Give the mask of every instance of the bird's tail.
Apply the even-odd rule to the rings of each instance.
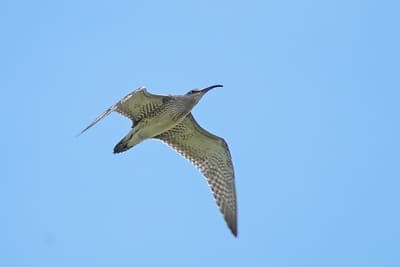
[[[137,140],[135,133],[134,129],[132,129],[114,148],[113,152],[116,153],[120,153],[125,151],[131,148],[135,145],[139,143],[142,140]]]

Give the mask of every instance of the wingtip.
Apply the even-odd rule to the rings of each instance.
[[[80,137],[86,130],[88,130],[89,127],[88,127],[84,129],[83,130],[76,134],[75,135],[76,138]]]
[[[232,233],[235,238],[238,238],[238,233],[232,230],[231,231]]]
[[[86,127],[86,128],[82,130],[82,131],[77,134],[76,133],[76,137],[79,137],[80,136],[90,128],[88,127]]]
[[[234,224],[229,224],[228,226],[231,232],[236,239],[238,237],[238,233],[236,221]]]
[[[231,232],[234,236],[235,237],[239,236],[238,235],[238,230],[237,217],[236,208],[235,211],[230,210],[228,211],[226,210],[223,212],[225,221],[226,221],[227,225]]]

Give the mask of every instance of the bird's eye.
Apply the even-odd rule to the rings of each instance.
[[[201,90],[194,89],[192,90],[188,93],[193,94],[198,92]]]

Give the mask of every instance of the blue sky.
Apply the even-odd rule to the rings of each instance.
[[[93,1],[5,1],[0,2],[2,116],[0,190],[0,266],[308,266],[400,266],[400,149],[399,104],[400,98],[399,1]],[[75,136],[101,112],[137,87],[146,86],[150,92],[161,94],[182,94],[191,89],[219,83],[225,86],[208,93],[192,112],[203,127],[227,140],[235,164],[239,214],[239,236],[236,240],[230,233],[215,205],[206,182],[193,166],[171,149],[158,141],[148,140],[123,154],[113,155],[112,148],[130,129],[130,121],[114,113],[80,137]]]

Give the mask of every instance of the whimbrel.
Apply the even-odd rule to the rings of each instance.
[[[80,133],[84,132],[106,116],[115,111],[131,119],[133,123],[131,130],[114,148],[114,153],[124,152],[144,140],[152,138],[161,140],[173,148],[196,166],[205,177],[210,187],[217,204],[225,219],[233,235],[237,236],[237,207],[233,164],[228,146],[224,139],[205,130],[198,124],[191,113],[192,109],[207,92],[223,85],[215,85],[202,89],[194,89],[183,95],[158,95],[149,93],[144,86],[130,93],[95,119],[92,123]]]

